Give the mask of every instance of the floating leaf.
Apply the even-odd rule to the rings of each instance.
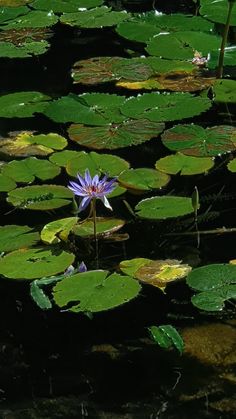
[[[53,14],[53,12],[48,13],[44,11],[28,11],[28,9],[26,15],[22,15],[19,17],[17,17],[13,20],[6,22],[5,21],[4,30],[16,29],[17,30],[23,28],[33,28],[46,27],[51,26],[56,24],[58,20],[58,17]]]
[[[227,165],[228,170],[234,173],[236,173],[236,158],[234,158],[234,159],[230,161]]]
[[[0,22],[1,25],[8,22],[8,21],[16,18],[19,16],[24,15],[30,11],[30,9],[29,8],[25,6],[13,7],[9,6],[11,0],[9,0],[7,1],[5,6],[3,5],[1,5]],[[3,0],[1,0],[2,3]]]
[[[17,7],[21,8],[18,6],[26,5],[24,4],[30,3],[31,0],[1,0],[0,3],[1,7],[4,6],[5,6],[4,8],[10,7],[13,8]]]
[[[52,304],[49,298],[45,293],[41,286],[38,285],[38,281],[40,284],[40,280],[35,280],[31,282],[30,290],[30,294],[32,298],[38,306],[39,308],[43,310],[47,310],[52,308]]]
[[[68,163],[68,162],[74,158],[78,157],[82,152],[78,152],[71,150],[63,150],[65,151],[57,152],[53,153],[49,158],[49,160],[53,163],[59,165],[57,166],[66,167]]]
[[[55,302],[59,307],[65,307],[70,304],[68,311],[77,312],[98,312],[111,309],[127,302],[136,297],[141,289],[141,286],[133,279],[127,276],[122,276],[116,273],[112,274],[108,276],[108,272],[100,270],[101,271],[90,271],[73,275],[57,283],[53,290],[53,294]],[[74,303],[72,307],[70,303]]]
[[[12,179],[4,175],[0,174],[0,192],[7,192],[11,190],[16,188],[17,185],[16,184]]]
[[[31,117],[37,112],[43,112],[48,104],[49,97],[39,92],[29,91],[27,92],[19,92],[7,94],[0,97],[0,117],[11,118],[20,118]]]
[[[175,153],[177,154],[167,156],[158,160],[155,165],[156,169],[162,172],[170,174],[175,174],[180,173],[180,175],[194,175],[208,172],[214,165],[214,160],[209,157],[194,157],[186,155],[179,153]]]
[[[177,331],[172,325],[164,325],[160,326],[152,326],[148,328],[150,334],[152,338],[161,348],[165,349],[169,349],[173,347],[177,349],[178,350],[180,354],[182,354],[184,349],[184,343],[182,338]]]
[[[10,137],[5,139],[1,139],[0,144],[0,152],[8,156],[26,157],[32,155],[36,155],[45,156],[51,153],[55,150],[60,150],[66,147],[67,143],[66,139],[57,134],[52,133],[48,134],[40,134],[36,135],[32,132],[26,132],[14,132],[10,133]]]
[[[148,191],[154,189],[158,189],[166,185],[170,180],[169,176],[158,171],[154,169],[144,168],[138,168],[136,169],[130,169],[122,172],[118,179],[122,186],[128,189],[132,189],[142,191]]]
[[[235,103],[236,101],[236,80],[222,79],[220,79],[215,82],[213,89],[215,102],[231,103]]]
[[[85,153],[87,152],[81,152],[76,158],[69,160],[68,165],[67,163],[66,169],[67,173],[71,176],[76,176],[79,171],[83,175],[86,169],[89,169],[91,176],[105,174],[106,174],[110,177],[118,176],[120,173],[129,168],[129,163],[125,160],[117,156],[113,155],[103,154],[99,154],[95,152]]]
[[[45,53],[49,47],[50,46],[48,42],[46,41],[41,41],[39,42],[29,42],[25,43],[20,46],[15,46],[14,44],[7,42],[0,42],[0,57],[17,58],[21,58],[30,57],[34,55],[40,55]]]
[[[17,188],[9,192],[8,195],[7,201],[13,205],[20,208],[24,209],[41,210],[49,210],[59,208],[66,205],[70,204],[73,197],[72,192],[67,188],[62,186],[54,185],[37,185],[33,186],[29,186],[21,188]]]
[[[8,278],[24,280],[31,279],[40,278],[43,276],[51,276],[62,272],[72,264],[75,258],[73,254],[63,251],[57,251],[54,249],[37,248],[33,249],[20,249],[7,254],[7,255],[0,259],[0,273],[4,276]]]
[[[95,126],[93,127],[80,124],[72,124],[68,130],[69,137],[83,146],[94,149],[114,149],[126,147],[134,145],[138,145],[156,136],[164,130],[164,123],[154,122],[146,120],[134,120],[128,119],[118,124],[118,123],[109,124],[102,126]]]
[[[26,159],[18,161],[19,160],[14,160],[4,165],[2,171],[3,175],[7,176],[11,178],[17,182],[28,183],[32,183],[36,177],[41,180],[45,180],[54,178],[60,174],[60,168],[52,163],[46,160],[40,160],[34,157],[31,157]]]
[[[97,217],[96,222],[96,230],[97,236],[107,236],[119,230],[124,226],[125,222],[125,221],[120,219],[112,218]],[[86,220],[80,223],[76,224],[73,228],[73,233],[78,236],[85,237],[93,237],[94,235],[94,224],[92,219],[86,219]]]
[[[11,225],[6,225],[0,228],[0,252],[9,252],[17,249],[30,247],[34,245],[41,240],[38,232],[34,232],[32,228],[27,226]]]
[[[135,97],[128,98],[121,107],[121,111],[125,116],[136,119],[147,119],[151,121],[167,121],[180,120],[184,118],[188,118],[195,115],[198,115],[211,107],[211,102],[209,99],[200,97],[193,96],[189,93],[174,93],[168,94],[150,93],[146,93]]]
[[[66,241],[67,241],[68,237],[69,234],[75,225],[77,223],[78,219],[77,217],[67,217],[69,218],[65,218],[54,221],[49,223],[44,226],[41,232],[41,239],[44,243],[51,244],[59,243],[61,240]]]
[[[121,22],[129,18],[130,16],[125,10],[120,12],[114,11],[106,6],[102,6],[89,10],[80,11],[73,13],[66,13],[61,16],[60,21],[65,24],[78,27],[85,28],[99,28],[116,25]]]
[[[192,201],[191,198],[174,196],[163,196],[159,197],[154,197],[145,199],[141,201],[136,205],[135,209],[139,217],[144,218],[155,220],[161,220],[169,218],[173,218],[181,216],[188,214],[193,213]]]
[[[8,30],[4,30],[0,32],[0,56],[5,57],[13,58],[18,57],[29,57],[35,55],[43,54],[50,46],[46,39],[52,36],[52,32],[47,28],[23,28],[18,30],[14,29]]]
[[[44,113],[49,118],[57,122],[70,122],[81,123],[89,125],[105,125],[108,123],[118,123],[126,119],[120,112],[120,107],[124,102],[126,98],[121,96],[113,95],[102,93],[86,93],[79,96],[72,94],[61,98],[50,103]]]
[[[103,2],[103,0],[36,0],[32,2],[30,6],[34,8],[35,9],[51,11],[51,10],[55,13],[77,12],[80,8],[84,8],[88,9],[93,7],[100,6]]]
[[[205,129],[197,125],[192,124],[188,125],[178,125],[166,131],[162,136],[162,143],[169,149],[175,151],[180,151],[186,155],[199,156],[203,157],[206,156],[216,156],[236,149],[236,128],[231,126],[223,125],[216,126]]]
[[[224,24],[226,23],[228,12],[228,7],[229,1],[227,0],[217,0],[217,2],[214,0],[201,0],[200,14],[205,18],[214,22],[218,22]],[[236,11],[233,7],[230,23],[231,26],[236,26]]]
[[[186,60],[192,60],[194,56],[194,51],[200,51],[203,56],[207,56],[207,54],[213,50],[217,50],[220,48],[221,38],[215,35],[194,31],[182,31],[180,32],[160,34],[150,39],[147,44],[146,51],[151,55],[152,55],[169,59]]]

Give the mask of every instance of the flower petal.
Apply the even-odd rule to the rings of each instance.
[[[111,210],[113,210],[107,198],[105,197],[107,196],[104,196],[100,198],[102,201],[105,207]]]
[[[83,198],[79,206],[78,212],[79,210],[79,212],[85,210],[89,204],[91,200],[91,197],[87,196]]]
[[[91,186],[92,184],[92,179],[88,168],[87,170],[86,168],[85,172],[85,176],[84,178],[87,185]]]

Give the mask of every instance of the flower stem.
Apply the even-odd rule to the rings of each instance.
[[[235,0],[229,0],[228,5],[228,12],[227,19],[225,25],[222,39],[220,52],[219,57],[217,72],[217,78],[222,78],[223,72],[224,56],[226,43],[227,41],[230,24],[231,15],[232,13],[233,7],[235,3]]]
[[[99,267],[98,250],[98,244],[96,220],[96,198],[93,198],[92,201],[92,207],[93,225],[93,229],[95,245],[95,253],[96,269],[100,268]]]

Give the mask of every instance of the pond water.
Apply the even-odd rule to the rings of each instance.
[[[236,8],[233,1],[221,0],[216,8],[213,0],[190,1],[92,0],[1,0],[0,5],[0,48],[1,82],[0,110],[1,132],[0,148],[1,158],[0,187],[1,209],[0,248],[1,301],[0,308],[0,419],[146,418],[150,419],[235,418],[236,355],[235,308],[236,283],[235,218],[236,205],[235,164],[236,139],[235,118],[235,45]],[[95,197],[85,211],[78,211],[81,196],[74,196],[68,185],[78,174],[85,176],[86,169],[92,174],[116,179],[116,189],[107,197],[113,211],[105,207],[97,195],[96,182],[92,185]],[[231,14],[224,59],[223,75],[219,78],[219,58],[228,10]],[[88,272],[78,272],[82,260]]]

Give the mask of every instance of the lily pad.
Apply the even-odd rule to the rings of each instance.
[[[22,132],[15,132],[9,133],[10,137],[5,139],[1,139],[0,144],[0,153],[1,153],[7,156],[25,157],[33,155],[45,156],[49,154],[53,153],[54,150],[61,150],[67,146],[67,140],[63,137],[57,134],[52,133],[46,134],[35,134],[29,131],[24,131]]]
[[[51,102],[44,112],[45,115],[56,122],[70,122],[81,123],[89,125],[105,125],[108,123],[118,123],[124,120],[125,118],[120,112],[120,107],[124,102],[126,98],[112,94],[98,93],[86,93],[81,95],[70,94],[57,100]]]
[[[13,179],[10,178],[0,173],[0,192],[7,192],[11,190],[16,188],[17,185],[16,184]]]
[[[67,188],[62,186],[54,185],[36,185],[34,186],[29,186],[21,188],[17,188],[9,192],[8,195],[7,201],[13,205],[17,207],[22,209],[43,210],[50,210],[62,207],[63,206],[71,204],[71,200],[73,196],[72,192]]]
[[[234,173],[236,173],[236,158],[234,158],[234,159],[230,161],[227,165],[228,170]]]
[[[96,229],[97,235],[101,237],[103,236],[107,236],[119,230],[124,226],[125,222],[125,221],[121,219],[111,218],[97,217],[96,222]],[[76,224],[73,228],[73,233],[78,236],[84,237],[93,237],[94,235],[94,224],[92,219],[86,219],[86,220],[80,223]]]
[[[141,144],[149,140],[153,137],[155,137],[164,130],[164,123],[154,122],[146,120],[138,120],[128,119],[120,123],[109,124],[102,126],[95,126],[93,127],[80,124],[73,124],[69,127],[68,132],[70,138],[82,146],[94,149],[116,149]]]
[[[161,188],[166,185],[171,180],[169,176],[154,169],[144,168],[138,168],[136,169],[130,169],[122,172],[118,179],[121,185],[128,189],[132,189],[140,191],[149,191],[153,189],[157,189]]]
[[[217,2],[213,0],[201,0],[200,14],[205,18],[214,22],[225,24],[227,19],[228,10],[229,2],[228,0],[217,0]],[[232,26],[236,26],[236,11],[235,6],[232,11],[232,13],[230,21],[230,25]]]
[[[116,11],[112,11],[112,9],[106,6],[102,6],[89,10],[80,11],[73,13],[67,13],[63,14],[60,18],[61,23],[67,24],[67,25],[79,27],[84,28],[100,28],[105,27],[114,26],[123,21],[129,18],[131,15],[126,12],[125,10],[120,12]]]
[[[5,21],[4,30],[16,29],[17,30],[23,28],[32,28],[47,27],[52,26],[56,24],[58,20],[57,16],[53,14],[53,12],[48,13],[44,11],[27,11],[26,15],[22,15],[10,21],[6,22]]]
[[[34,232],[33,228],[27,226],[11,225],[6,225],[0,228],[0,252],[9,252],[17,249],[30,247],[34,245],[40,241],[40,237],[38,232]]]
[[[213,89],[215,102],[224,103],[235,103],[236,101],[236,80],[220,79],[215,82]]]
[[[34,8],[35,9],[51,11],[51,10],[55,13],[77,12],[80,8],[90,9],[90,8],[94,7],[99,6],[103,4],[103,0],[36,0],[32,2],[30,6]]]
[[[76,176],[79,171],[83,175],[87,168],[92,176],[97,175],[106,174],[110,177],[114,177],[119,175],[123,171],[129,168],[129,163],[125,160],[117,156],[113,155],[103,154],[99,154],[95,152],[85,153],[87,152],[81,152],[79,156],[69,161],[66,167],[67,173],[71,176]]]
[[[79,152],[72,150],[63,150],[65,151],[56,152],[50,155],[49,159],[52,163],[57,164],[57,165],[62,167],[66,167],[69,161],[79,156],[84,153],[82,152]]]
[[[71,253],[63,251],[56,251],[55,249],[35,248],[33,249],[20,249],[7,254],[7,255],[0,259],[0,273],[7,278],[23,280],[28,280],[55,275],[64,271],[73,263],[75,256]]]
[[[7,176],[17,182],[28,183],[32,183],[36,177],[41,180],[45,180],[54,178],[60,174],[60,168],[52,163],[46,160],[40,160],[34,157],[31,157],[26,159],[18,161],[19,160],[14,160],[4,165],[2,171],[3,175]]]
[[[50,99],[51,98],[39,92],[30,91],[26,92],[19,92],[7,94],[0,97],[0,117],[11,118],[21,118],[30,117],[34,116],[34,113],[39,112],[43,112],[47,106]]]
[[[136,97],[132,97],[127,99],[120,109],[125,116],[136,119],[147,119],[151,121],[169,121],[180,120],[184,118],[188,118],[193,116],[198,115],[207,110],[211,107],[211,101],[207,98],[193,96],[189,93],[173,93],[169,94],[149,93],[145,93]]]
[[[210,156],[216,156],[236,149],[236,128],[228,125],[221,125],[208,128],[205,129],[197,125],[191,124],[189,125],[178,125],[166,131],[162,136],[162,142],[167,148],[173,151],[179,151],[184,154],[191,156],[197,156],[201,157]]]
[[[109,275],[107,271],[99,271],[90,271],[73,275],[57,283],[53,290],[53,294],[55,302],[58,306],[65,308],[69,303],[70,306],[67,311],[78,312],[98,312],[111,309],[127,302],[136,297],[142,288],[137,281],[127,276],[122,276],[116,273]],[[72,307],[70,303],[74,303]]]
[[[170,174],[175,174],[180,173],[180,175],[194,175],[208,172],[214,165],[214,160],[209,157],[194,157],[185,155],[181,153],[175,153],[177,154],[167,156],[158,160],[155,165],[156,169],[162,172]]]
[[[4,6],[13,8],[18,7],[24,5],[28,3],[30,3],[31,0],[1,0],[1,4],[0,2],[1,7]]]
[[[23,58],[30,57],[34,55],[40,55],[45,53],[50,46],[50,44],[46,41],[41,40],[43,41],[37,42],[26,42],[19,46],[17,46],[9,42],[0,42],[0,57],[17,58]]]
[[[139,217],[154,220],[161,220],[183,216],[194,212],[192,204],[192,198],[173,196],[162,196],[160,197],[154,197],[145,199],[141,201],[136,205],[135,209]]]
[[[169,59],[184,60],[192,60],[194,57],[194,51],[200,51],[203,56],[207,56],[209,52],[220,49],[221,38],[215,35],[205,33],[201,32],[189,31],[182,31],[180,32],[165,34],[161,33],[149,40],[147,45],[146,50],[150,55],[152,55]]]
[[[1,4],[0,23],[1,25],[6,23],[11,20],[16,18],[19,16],[24,15],[30,11],[30,10],[27,6],[11,7],[10,4],[11,0],[8,0],[8,2],[6,0],[6,5]],[[17,1],[19,0],[15,0]]]
[[[77,217],[67,217],[69,218],[65,218],[54,221],[49,223],[44,226],[41,232],[41,239],[44,243],[51,244],[59,243],[62,239],[62,241],[67,241],[68,237],[69,234],[75,225],[77,223],[78,219]]]

